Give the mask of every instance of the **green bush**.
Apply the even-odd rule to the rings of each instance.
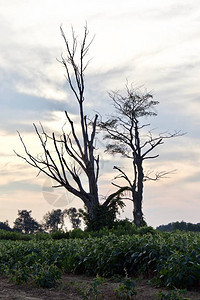
[[[115,294],[118,299],[133,299],[132,297],[136,295],[137,294],[135,288],[135,284],[133,280],[129,278],[126,277],[123,281],[124,282],[120,283],[118,289],[116,289],[114,290]]]
[[[40,241],[44,240],[48,240],[52,238],[51,236],[52,235],[44,232],[37,232],[39,233],[35,233],[35,234],[31,236],[33,240]]]
[[[29,269],[28,267],[23,265],[22,263],[18,262],[17,264],[13,266],[13,267],[9,272],[10,277],[11,275],[11,281],[13,281],[17,284],[22,284],[27,282],[29,278]]]
[[[87,238],[89,237],[89,233],[87,232],[85,232],[79,228],[75,229],[71,230],[73,231],[69,231],[69,238],[72,239],[78,238],[80,239]]]
[[[159,273],[159,277],[160,283],[166,286],[171,288],[175,287],[180,288],[189,288],[193,286],[197,286],[199,284],[200,278],[200,253],[196,253],[194,250],[191,254],[186,252],[184,254],[182,253],[175,252],[171,254],[168,258],[163,264]]]
[[[45,288],[50,288],[56,285],[57,280],[61,278],[61,271],[57,266],[53,265],[41,264],[37,264],[34,269],[33,276],[34,274],[34,282],[37,286]]]
[[[13,231],[12,232],[1,229],[0,230],[0,240],[14,240],[12,241],[21,240],[28,241],[32,239],[31,235],[27,235],[23,234]]]
[[[56,231],[55,231],[50,234],[50,237],[54,240],[66,239],[69,238],[69,234],[68,232],[64,232],[60,230]]]
[[[107,226],[102,227],[99,231],[88,231],[86,230],[81,238],[86,238],[89,236],[95,237],[99,237],[108,236],[109,234],[113,234],[117,236],[128,235],[133,235],[138,234],[142,236],[142,235],[149,234],[156,234],[157,231],[152,227],[148,226],[145,226],[138,228],[131,222],[129,220],[125,219],[126,220],[120,220],[115,222],[112,228],[110,228]]]

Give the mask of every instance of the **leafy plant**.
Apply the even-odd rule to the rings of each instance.
[[[50,266],[46,265],[41,265],[37,264],[34,273],[34,282],[35,282],[37,286],[48,288],[55,286],[57,280],[61,278],[61,272],[58,268],[58,267],[51,265]]]
[[[161,283],[168,287],[186,288],[190,288],[192,286],[198,285],[198,280],[200,277],[200,255],[194,251],[192,252],[194,253],[183,253],[175,252],[169,256],[167,260],[164,263],[159,273],[159,279]]]
[[[13,240],[11,241],[22,240],[27,241],[31,240],[31,236],[29,235],[25,235],[21,233],[14,231],[9,231],[2,229],[0,229],[0,240]]]
[[[68,232],[64,232],[61,230],[57,230],[53,232],[50,234],[50,235],[53,240],[57,240],[69,238],[69,234]]]
[[[83,298],[81,299],[86,300],[90,299],[97,300],[102,298],[102,295],[100,291],[99,290],[99,286],[103,284],[105,281],[105,279],[104,278],[97,275],[96,277],[89,286],[84,289],[80,288],[82,287],[77,287],[78,292],[82,295]]]
[[[115,289],[114,291],[117,298],[127,300],[125,299],[130,299],[137,294],[135,290],[135,285],[134,281],[130,278],[128,278],[128,275],[126,269],[125,272],[126,276],[119,285],[118,289]]]
[[[29,269],[27,266],[23,266],[21,263],[17,263],[19,264],[16,264],[10,272],[11,276],[11,281],[15,282],[17,284],[22,284],[27,282],[29,278],[30,274]]]

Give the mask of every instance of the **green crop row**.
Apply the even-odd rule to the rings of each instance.
[[[97,274],[103,277],[109,277],[117,274],[122,275],[126,273],[130,276],[142,276],[150,278],[157,284],[170,287],[183,288],[189,288],[193,286],[198,286],[200,281],[200,234],[196,233],[153,233],[155,234],[133,235],[126,235],[118,237],[112,234],[98,238],[93,237],[86,239],[71,239],[31,241],[0,241],[0,270],[1,274],[10,276],[17,284],[31,280],[40,286],[47,287],[54,285],[64,272],[72,272],[78,274],[88,274],[96,276]]]

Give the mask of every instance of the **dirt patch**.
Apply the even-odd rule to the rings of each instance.
[[[83,299],[83,294],[87,292],[93,285],[93,278],[82,276],[68,275],[64,275],[58,285],[54,288],[49,289],[37,288],[29,284],[25,285],[16,285],[12,283],[6,278],[0,278],[0,299],[19,300],[60,300],[76,300]],[[135,288],[137,295],[132,299],[141,300],[150,300],[157,299],[157,295],[160,290],[165,291],[167,294],[167,290],[162,289],[153,287],[149,284],[148,280],[142,280],[138,279],[140,280],[135,280]],[[119,287],[119,283],[106,280],[102,285],[97,288],[101,296],[102,297],[98,299],[113,300],[117,299],[113,291]],[[200,291],[195,291],[191,292],[187,292],[184,296],[192,300],[200,300]],[[91,295],[91,297],[87,299],[95,299]]]

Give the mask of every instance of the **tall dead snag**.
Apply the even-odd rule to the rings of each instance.
[[[95,209],[99,206],[98,189],[99,161],[99,157],[94,154],[95,148],[94,144],[95,140],[97,120],[98,116],[95,115],[92,124],[87,118],[84,112],[84,94],[85,86],[84,73],[89,62],[85,60],[92,40],[88,42],[88,30],[86,25],[82,42],[79,44],[72,28],[72,45],[70,45],[61,27],[61,33],[65,43],[67,56],[65,58],[62,54],[60,61],[65,68],[66,72],[66,78],[69,86],[74,95],[79,108],[79,128],[81,128],[81,135],[77,130],[74,122],[67,111],[65,111],[66,121],[70,129],[70,133],[63,132],[59,137],[54,133],[48,136],[41,124],[40,129],[34,124],[36,134],[40,141],[43,152],[42,156],[33,156],[28,149],[20,134],[19,135],[25,151],[25,156],[15,153],[20,157],[24,159],[27,163],[54,180],[58,183],[57,187],[61,186],[67,189],[71,193],[78,197],[82,200],[88,211],[90,218],[93,219],[95,214]],[[84,177],[84,183],[81,174],[81,173]]]
[[[153,96],[149,93],[142,93],[138,90],[126,86],[126,94],[123,95],[118,92],[113,92],[109,94],[110,98],[112,99],[116,114],[104,122],[102,121],[98,124],[102,130],[106,132],[104,138],[111,141],[107,146],[107,151],[112,154],[120,154],[124,157],[131,160],[132,168],[132,178],[119,166],[113,166],[120,174],[114,178],[117,179],[122,178],[125,182],[123,186],[113,183],[120,191],[129,191],[131,195],[130,200],[132,200],[134,206],[133,215],[136,226],[140,227],[143,222],[143,216],[142,209],[144,181],[149,180],[157,180],[162,177],[164,177],[169,172],[157,172],[152,178],[149,173],[145,175],[143,169],[143,164],[146,159],[156,159],[159,155],[151,155],[151,152],[158,146],[163,144],[165,139],[168,139],[179,135],[181,134],[176,132],[172,134],[168,133],[159,135],[155,137],[152,135],[151,131],[147,132],[147,127],[151,124],[141,124],[140,119],[143,117],[147,118],[148,117],[157,115],[154,108],[159,102],[153,100]]]

